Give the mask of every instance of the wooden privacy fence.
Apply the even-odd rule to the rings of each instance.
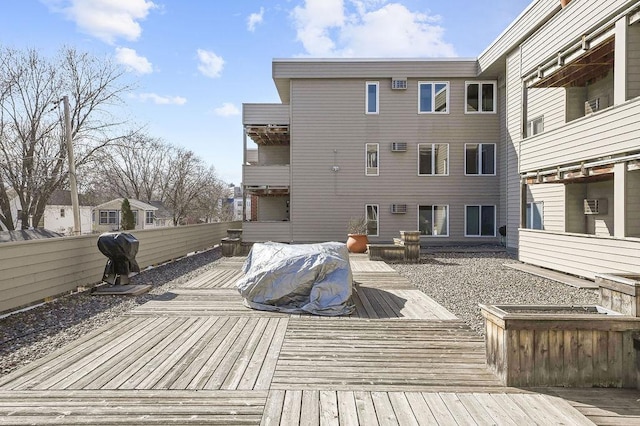
[[[98,234],[80,236],[4,243],[0,244],[0,313],[36,303],[61,294],[76,290],[78,286],[85,286],[100,282],[107,259],[97,248]],[[141,268],[178,258],[192,252],[206,249],[219,244],[229,228],[241,228],[242,222],[224,222],[218,223],[128,231],[139,240],[139,250],[136,258]]]

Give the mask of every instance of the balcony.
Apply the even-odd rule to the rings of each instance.
[[[265,166],[245,165],[243,168],[243,180],[245,187],[260,187],[264,186],[281,187],[288,187],[290,184],[290,165],[275,165]]]
[[[291,222],[287,221],[259,221],[255,222],[244,222],[242,227],[243,231],[243,241],[252,242],[272,241],[277,242],[283,242],[287,243],[292,241],[291,226]]]
[[[640,113],[640,98],[636,98],[628,102],[600,111],[573,121],[557,129],[545,132],[528,138],[523,141],[521,147],[520,173],[527,173],[551,169],[564,165],[577,164],[587,161],[637,152],[640,150],[638,143],[638,117]]]

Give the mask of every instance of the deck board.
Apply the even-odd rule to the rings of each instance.
[[[0,424],[92,424],[357,425],[510,424],[514,425],[547,424],[640,424],[640,394],[635,390],[595,389],[523,389],[504,387],[486,367],[484,339],[383,262],[371,262],[364,256],[352,256],[351,261],[355,283],[352,301],[357,310],[348,317],[323,317],[252,310],[244,306],[234,284],[241,275],[244,258],[225,258],[217,262],[214,268],[129,312],[122,318],[10,374],[0,377]]]

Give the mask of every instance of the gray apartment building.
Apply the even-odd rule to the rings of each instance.
[[[573,0],[565,6],[558,0],[536,0],[476,59],[274,59],[273,74],[281,104],[243,104],[243,124],[245,129],[243,183],[246,196],[252,199],[252,210],[246,212],[243,236],[246,241],[310,242],[345,239],[349,217],[367,216],[370,240],[389,243],[402,230],[421,230],[421,245],[497,243],[502,240],[498,229],[506,227],[505,245],[526,262],[592,278],[598,272],[640,272],[640,22],[640,0]]]

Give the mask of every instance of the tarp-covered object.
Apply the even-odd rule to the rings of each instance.
[[[107,262],[103,276],[103,281],[115,285],[117,276],[127,276],[132,272],[141,272],[135,257],[138,251],[139,242],[132,234],[121,232],[114,233],[104,233],[99,236],[97,245],[102,254],[109,258]]]
[[[348,251],[345,244],[336,242],[314,244],[292,245],[271,242],[254,244],[243,267],[244,276],[235,283],[240,293],[244,298],[245,305],[255,309],[294,313],[308,313],[327,316],[349,315],[354,309],[351,300],[353,276],[350,266]]]

